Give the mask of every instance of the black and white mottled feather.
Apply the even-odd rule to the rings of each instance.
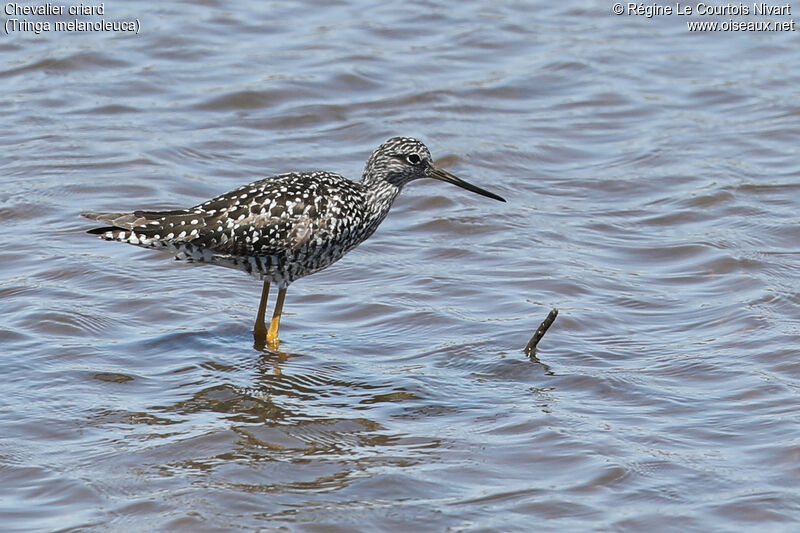
[[[405,184],[415,179],[429,177],[453,183],[483,195],[502,200],[499,196],[469,184],[434,166],[429,151],[420,141],[405,137],[395,137],[382,144],[368,160],[361,182],[353,182],[340,175],[324,171],[282,174],[251,183],[190,208],[166,211],[136,211],[132,213],[110,213],[88,212],[81,215],[108,226],[88,231],[107,240],[123,242],[143,247],[168,249],[180,260],[210,263],[246,271],[257,278],[275,283],[284,288],[297,279],[326,268],[370,236],[388,213],[395,199]]]

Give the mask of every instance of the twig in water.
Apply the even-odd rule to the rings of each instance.
[[[525,348],[525,353],[530,357],[534,357],[536,353],[536,346],[553,323],[558,314],[558,309],[553,308],[534,334]]]

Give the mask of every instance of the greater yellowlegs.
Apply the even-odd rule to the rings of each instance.
[[[123,242],[147,248],[165,248],[181,260],[210,263],[245,271],[264,282],[254,332],[255,340],[276,350],[281,314],[287,288],[295,280],[328,267],[370,236],[387,215],[393,203],[405,184],[418,178],[431,178],[447,182],[496,200],[506,201],[499,196],[469,183],[434,165],[428,148],[421,141],[406,137],[396,137],[385,141],[368,159],[361,182],[353,182],[338,174],[323,171],[281,174],[254,182],[190,208],[167,211],[135,211],[131,213],[86,212],[81,216],[108,225],[88,231],[106,240]],[[279,290],[270,327],[266,327],[265,316],[270,283],[277,284]]]

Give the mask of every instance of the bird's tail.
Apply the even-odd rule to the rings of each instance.
[[[200,227],[204,222],[198,213],[188,210],[174,210],[172,211],[136,211],[132,213],[92,212],[81,213],[82,217],[108,225],[89,230],[88,233],[97,235],[103,239],[112,241],[125,242],[136,245],[150,247],[158,247],[189,240],[196,235],[196,228]]]

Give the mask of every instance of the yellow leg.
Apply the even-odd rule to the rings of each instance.
[[[258,312],[254,328],[254,338],[262,343],[267,335],[267,330],[265,322],[265,317],[267,301],[270,286],[268,281],[264,281],[260,303]]]
[[[281,315],[287,288],[281,288],[279,291],[267,337],[267,344],[272,349],[277,349],[279,342],[279,337],[278,337]]]

